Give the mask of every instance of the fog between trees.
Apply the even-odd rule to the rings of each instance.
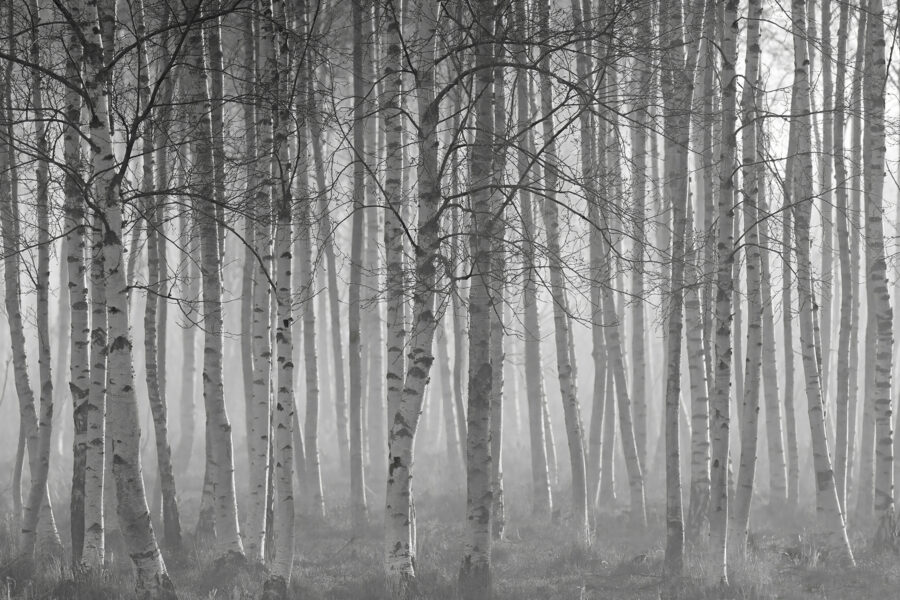
[[[0,328],[1,569],[10,598],[193,597],[463,598],[746,597],[886,597],[898,589],[894,418],[898,276],[896,9],[875,0],[810,2],[517,0],[18,0],[0,5],[0,216],[5,327]]]

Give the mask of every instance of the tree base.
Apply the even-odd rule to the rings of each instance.
[[[273,575],[268,578],[264,584],[261,598],[264,600],[287,600],[288,596],[288,587],[287,582],[284,577]]]
[[[386,577],[386,585],[389,596],[395,600],[412,600],[417,597],[418,593],[417,586],[417,581],[414,575],[401,571],[389,571]]]
[[[459,597],[463,600],[492,600],[492,576],[490,565],[482,562],[474,563],[471,556],[465,556],[460,567],[459,578]]]

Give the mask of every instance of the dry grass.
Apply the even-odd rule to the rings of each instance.
[[[497,600],[658,600],[661,596],[663,522],[658,512],[652,513],[647,531],[635,532],[622,513],[603,513],[596,518],[593,545],[587,549],[573,542],[564,523],[542,524],[532,523],[527,514],[510,514],[506,538],[494,546],[494,578]],[[782,521],[757,525],[746,557],[731,559],[728,588],[717,586],[715,569],[699,549],[687,555],[684,578],[673,587],[677,597],[689,600],[785,600],[900,598],[900,565],[894,555],[873,555],[862,536],[854,538],[858,565],[854,570],[828,568],[812,534],[810,516],[786,515]],[[365,531],[351,530],[345,509],[331,512],[328,524],[299,524],[295,565],[290,595],[307,600],[388,600],[382,581],[380,526],[374,525]],[[0,522],[0,599],[128,599],[133,598],[131,566],[122,551],[115,551],[108,570],[76,585],[66,558],[52,557],[41,559],[39,569],[16,557],[14,524],[8,518]],[[429,600],[456,598],[456,578],[464,532],[461,510],[445,497],[419,497],[418,570],[420,597]],[[177,559],[169,556],[169,571],[183,600],[234,600],[258,598],[267,574],[263,568],[246,563],[217,563],[208,549],[189,546]]]

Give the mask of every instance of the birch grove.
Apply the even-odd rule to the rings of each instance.
[[[900,163],[897,7],[877,0],[841,2],[534,0],[192,0],[175,4],[161,0],[25,0],[0,4],[0,245],[4,310],[0,332],[0,415],[0,576],[12,598],[432,598],[783,597],[802,584],[823,597],[893,597],[900,580],[890,564],[897,547],[895,402],[899,364],[893,303],[900,286]]]

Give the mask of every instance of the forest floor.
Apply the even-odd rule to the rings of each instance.
[[[661,507],[651,506],[649,528],[640,532],[630,525],[625,511],[597,515],[592,546],[586,550],[573,543],[565,519],[549,524],[534,524],[526,514],[510,514],[505,539],[496,543],[493,549],[495,598],[513,600],[639,600],[660,598],[664,529]],[[732,561],[729,588],[720,588],[711,562],[689,551],[678,597],[686,599],[797,599],[900,599],[900,562],[896,554],[874,555],[863,538],[853,539],[857,565],[854,569],[830,567],[808,531],[812,528],[812,516],[782,513],[773,518],[763,510],[753,516],[756,522],[747,558]],[[381,527],[373,526],[363,531],[342,524],[346,509],[333,509],[327,524],[298,523],[295,565],[291,585],[292,597],[305,600],[376,600],[389,598],[383,585]],[[66,560],[49,559],[32,579],[14,555],[15,533],[8,518],[0,531],[0,600],[58,598],[133,599],[130,560],[115,540],[110,544],[111,566],[106,574],[77,593]],[[420,599],[455,599],[455,583],[464,535],[462,511],[456,500],[420,495],[417,500],[419,526],[417,563]],[[167,557],[169,571],[181,599],[230,600],[258,598],[265,575],[261,568],[217,568],[206,552],[193,547],[179,559]],[[60,524],[64,539],[67,528]]]

